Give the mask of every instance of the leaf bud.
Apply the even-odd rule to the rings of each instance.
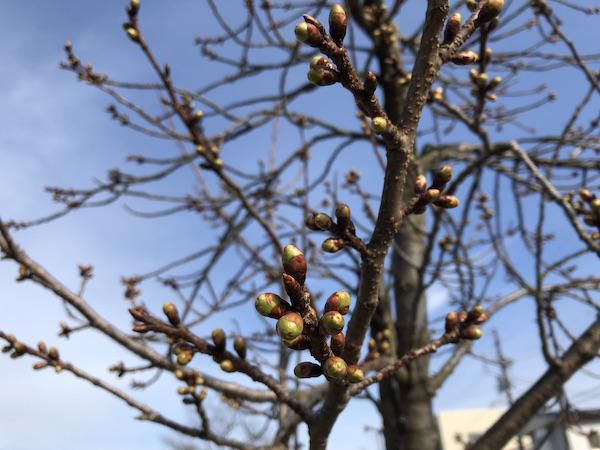
[[[310,362],[301,362],[295,366],[294,371],[295,376],[302,379],[307,378],[313,378],[321,376],[323,372],[321,367],[317,364]]]

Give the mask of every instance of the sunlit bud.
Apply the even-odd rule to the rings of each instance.
[[[472,321],[484,314],[484,310],[482,306],[480,305],[475,305],[468,313],[468,320]]]
[[[269,317],[272,319],[278,319],[291,309],[290,304],[276,294],[269,292],[261,294],[257,297],[254,306],[261,316]]]
[[[436,201],[440,196],[440,191],[439,189],[429,188],[431,189],[427,189],[425,193],[423,194],[423,198],[426,202],[430,203]]]
[[[591,201],[590,204],[591,209],[597,214],[600,213],[600,198],[598,198]]]
[[[454,196],[450,195],[441,195],[434,203],[436,206],[447,209],[450,209],[458,207],[460,202],[458,198]]]
[[[462,15],[458,12],[454,13],[448,20],[445,30],[444,35],[444,43],[448,43],[454,40],[460,29],[462,22]]]
[[[349,310],[350,304],[350,294],[347,292],[342,290],[338,290],[331,295],[327,300],[324,309],[327,312],[332,311],[336,311],[343,315],[347,314]]]
[[[460,323],[464,323],[467,319],[468,317],[468,313],[465,311],[461,311],[457,313],[458,322]]]
[[[187,365],[192,359],[193,358],[193,354],[191,352],[187,351],[181,351],[177,356],[177,364],[183,366]]]
[[[324,71],[322,70],[311,69],[307,72],[307,78],[310,82],[314,84],[319,85],[323,77]]]
[[[344,379],[347,373],[347,366],[344,360],[340,357],[335,356],[328,358],[325,362],[324,367],[324,371],[326,375],[334,379],[340,380]]]
[[[473,51],[468,50],[466,51],[462,51],[457,53],[451,60],[454,64],[459,65],[468,65],[476,63],[479,59],[479,55]]]
[[[391,345],[389,341],[384,341],[380,344],[379,349],[379,350],[382,354],[386,355],[390,355],[392,350]]]
[[[123,27],[127,34],[130,39],[135,42],[139,42],[139,34],[137,30],[129,23],[125,23],[124,22]]]
[[[204,115],[203,111],[197,110],[194,112],[193,119],[196,123],[197,122],[201,121],[203,119]]]
[[[176,307],[173,303],[165,303],[163,306],[163,311],[166,316],[171,324],[174,326],[178,326],[180,323],[180,319],[177,308]]]
[[[482,337],[483,334],[481,330],[478,326],[474,325],[470,325],[461,331],[461,337],[465,339],[472,340],[476,340]]]
[[[329,32],[332,38],[337,44],[341,45],[346,33],[347,25],[347,17],[345,12],[342,6],[338,4],[334,4],[331,8],[329,16]]]
[[[317,228],[323,231],[326,231],[332,228],[333,222],[330,216],[324,213],[319,213],[315,215],[314,221]]]
[[[181,380],[185,377],[185,373],[180,369],[176,369],[178,370],[175,370],[174,374],[177,379]]]
[[[344,318],[339,312],[335,311],[327,311],[321,318],[321,322],[324,332],[329,335],[333,335],[337,334],[343,330],[344,324]]]
[[[45,354],[46,352],[47,354],[47,347],[45,343],[43,342],[39,342],[38,345],[38,351]]]
[[[50,359],[55,361],[59,360],[59,354],[58,350],[54,347],[50,347],[48,351],[48,355]]]
[[[317,27],[311,24],[303,22],[297,24],[295,28],[295,35],[297,40],[308,45],[312,47],[319,47],[323,41],[323,37]]]
[[[368,348],[370,352],[374,351],[376,347],[376,343],[375,339],[371,338],[368,342]]]
[[[444,98],[444,92],[442,88],[440,87],[436,87],[436,88],[432,90],[431,97],[432,100],[436,102],[442,102]]]
[[[489,90],[490,89],[494,89],[502,82],[502,78],[499,76],[494,76],[490,81],[488,85]]]
[[[234,340],[234,348],[237,353],[240,357],[240,358],[244,359],[246,358],[247,348],[246,342],[244,338],[239,336],[236,336]]]
[[[277,323],[277,333],[283,340],[287,341],[291,341],[295,339],[300,336],[303,330],[303,319],[297,312],[291,312],[286,314],[279,319]]]
[[[340,239],[334,238],[329,238],[324,241],[323,242],[321,247],[324,252],[331,253],[335,253],[343,249],[344,245],[344,241]]]
[[[38,362],[33,365],[33,370],[40,370],[45,368],[49,365],[45,362]]]
[[[358,383],[364,380],[364,373],[358,366],[354,365],[349,365],[348,367],[347,365],[347,370],[346,379],[351,383]]]
[[[350,207],[346,204],[340,204],[336,207],[335,213],[338,225],[343,228],[347,227],[350,221],[351,213]]]
[[[301,362],[295,366],[294,371],[295,376],[299,378],[312,378],[321,376],[323,372],[321,367],[317,364],[310,362]]]
[[[489,76],[485,73],[479,73],[477,76],[476,80],[476,84],[480,87],[482,88],[486,86],[488,83]]]
[[[484,323],[488,320],[488,317],[486,313],[482,313],[480,316],[475,319],[474,319],[473,323],[477,325],[480,325]]]
[[[282,260],[284,269],[285,272],[290,275],[300,284],[304,284],[306,275],[307,267],[304,255],[300,249],[291,244],[284,247]],[[316,217],[315,222],[316,224]]]
[[[478,20],[482,22],[487,22],[495,18],[499,15],[502,10],[504,6],[504,0],[487,0],[483,7],[481,9],[478,16]]]
[[[377,134],[383,134],[387,129],[388,123],[386,118],[379,116],[381,117],[376,117],[372,119],[373,128]]]
[[[445,332],[447,333],[452,331],[455,329],[459,322],[458,316],[456,312],[450,312],[446,315],[445,322]]]
[[[489,101],[495,102],[497,99],[497,95],[494,93],[488,93],[487,92],[486,97]]]
[[[331,65],[326,57],[322,55],[317,55],[312,58],[310,64],[310,68],[315,70],[327,68],[331,68]]]
[[[442,187],[451,180],[452,176],[452,167],[449,165],[444,165],[439,169],[434,178],[433,185],[437,187]]]
[[[469,71],[469,77],[473,83],[476,83],[477,79],[478,74],[479,76],[479,72],[477,69],[473,68],[472,67]]]
[[[483,57],[485,64],[488,64],[490,61],[493,54],[493,50],[489,47],[485,49]]]
[[[590,190],[586,189],[587,188],[583,188],[579,190],[579,194],[581,198],[584,202],[589,202],[594,199],[594,197]]]
[[[315,221],[315,214],[308,214],[305,219],[305,224],[308,229],[315,231],[320,231],[318,227],[316,226]]]
[[[228,359],[226,359],[220,362],[220,367],[224,372],[231,373],[235,371],[235,369],[234,365],[232,361]]]
[[[416,194],[423,194],[426,190],[427,184],[427,180],[425,176],[421,174],[422,175],[418,175],[415,179],[414,190]]]
[[[221,328],[216,328],[212,330],[211,337],[215,346],[217,350],[217,351],[221,352],[225,350],[226,344],[226,335],[223,329]]]
[[[467,0],[466,3],[467,8],[472,12],[476,9],[477,5],[477,1],[475,0]]]
[[[377,78],[375,74],[370,71],[366,74],[364,82],[364,88],[365,92],[369,97],[373,96],[374,93],[377,87]]]
[[[311,346],[310,340],[309,336],[305,335],[301,335],[297,337],[297,338],[290,341],[285,341],[286,346],[291,349],[300,351],[309,349]]]
[[[382,337],[385,339],[390,340],[392,336],[392,331],[389,329],[387,328],[382,331]]]
[[[330,342],[330,346],[332,351],[335,356],[340,356],[343,352],[345,344],[345,335],[341,332],[331,336]]]
[[[177,389],[177,393],[180,395],[185,395],[189,392],[188,391],[187,387],[180,387]]]
[[[57,374],[62,372],[63,368],[61,365],[58,364],[54,366],[55,370],[55,371]]]

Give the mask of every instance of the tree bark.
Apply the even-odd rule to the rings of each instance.
[[[575,341],[559,361],[557,365],[550,367],[540,379],[526,392],[513,405],[471,448],[471,450],[492,450],[501,448],[524,427],[548,400],[559,394],[565,382],[580,368],[595,357],[597,357],[600,350],[600,318],[597,318],[581,337]]]

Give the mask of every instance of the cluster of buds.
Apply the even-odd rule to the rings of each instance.
[[[308,80],[314,84],[320,86],[327,86],[335,84],[339,79],[339,74],[332,63],[324,56],[318,55],[313,57],[310,63],[310,68],[307,74]]]
[[[325,27],[316,19],[308,15],[303,15],[304,22],[298,23],[294,29],[297,40],[310,46],[318,49],[325,41],[326,37]],[[342,6],[338,4],[334,4],[330,9],[329,20],[329,33],[334,43],[339,47],[343,47],[343,40],[345,36],[347,27],[347,16]]]
[[[382,355],[387,356],[392,356],[392,346],[391,342],[392,336],[392,331],[389,329],[385,329],[375,333],[372,338],[368,342],[368,353],[366,359],[368,361],[375,360],[379,359]]]
[[[445,209],[449,209],[456,208],[459,204],[458,198],[452,195],[442,194],[452,176],[452,166],[446,165],[439,169],[435,175],[432,183],[428,188],[426,176],[422,175],[418,175],[415,180],[414,190],[418,197],[417,201],[414,206],[413,213],[418,214],[424,213],[427,205],[432,204]]]
[[[598,229],[598,231],[593,232],[591,236],[593,240],[600,240],[600,198],[587,189],[583,188],[579,190],[579,197],[576,201],[576,197],[574,193],[570,193],[565,196],[565,200],[569,203],[577,215],[582,216],[585,224]]]
[[[137,286],[141,281],[139,277],[135,276],[131,277],[121,277],[121,283],[125,285],[124,297],[129,300],[134,300],[141,294],[141,290]]]
[[[489,100],[496,101],[497,97],[493,91],[499,86],[503,79],[499,76],[495,76],[490,79],[487,73],[483,72],[480,72],[473,67],[469,72],[469,76],[471,81],[475,86],[470,93],[474,96],[485,96]]]
[[[482,193],[477,196],[477,203],[476,208],[481,211],[480,219],[484,221],[488,221],[494,217],[496,213],[493,209],[490,208],[487,203],[489,199],[488,194]]]
[[[340,237],[332,237],[327,239],[323,242],[321,247],[324,252],[331,253],[336,253],[343,249],[345,244],[343,237],[346,233],[355,234],[355,226],[351,219],[351,212],[350,207],[346,204],[339,204],[335,211],[335,220],[326,213],[311,214],[306,217],[305,222],[306,227],[314,231],[323,231],[328,232]]]
[[[186,404],[192,404],[203,401],[206,397],[207,393],[206,389],[202,388],[200,390],[196,389],[204,384],[204,379],[200,374],[200,373],[194,370],[189,370],[185,371],[181,369],[176,369],[174,374],[177,379],[185,383],[185,386],[181,386],[177,389],[178,395],[185,396],[182,401]]]
[[[140,5],[140,0],[131,0],[127,7],[126,6],[126,11],[129,17],[129,22],[124,23],[123,27],[126,33],[131,40],[135,42],[140,42],[140,35],[136,25],[137,15],[139,11]]]
[[[488,317],[483,309],[480,305],[476,305],[469,311],[451,312],[447,314],[445,321],[445,332],[450,333],[457,332],[459,339],[476,340],[482,337],[483,334],[479,326],[487,321]]]

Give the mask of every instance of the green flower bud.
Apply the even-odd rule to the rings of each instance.
[[[344,245],[344,241],[340,239],[334,238],[329,238],[324,241],[323,240],[322,247],[321,245],[323,251],[329,253],[335,253],[343,249]]]
[[[331,8],[329,16],[329,32],[332,38],[336,44],[341,45],[346,33],[347,25],[347,18],[346,13],[341,5],[335,3]]]
[[[309,229],[315,231],[320,231],[318,227],[316,226],[315,221],[315,214],[308,214],[305,219],[305,226]]]
[[[176,307],[173,303],[165,303],[163,306],[163,311],[166,316],[171,324],[174,326],[178,326],[180,323],[180,319],[177,308]]]
[[[339,204],[336,209],[335,213],[338,225],[342,228],[345,229],[348,225],[350,221],[351,213],[350,207],[346,204]]]
[[[326,334],[331,335],[335,335],[342,331],[344,326],[344,318],[339,312],[335,311],[327,311],[321,318],[321,323],[324,330]]]
[[[468,320],[472,320],[471,321],[475,320],[485,313],[485,311],[481,305],[475,305],[468,313]]]
[[[487,74],[485,73],[479,73],[477,76],[476,80],[476,84],[480,87],[485,87],[488,83],[489,78]]]
[[[331,336],[330,342],[330,346],[332,351],[335,356],[340,356],[343,352],[345,345],[345,335],[341,332]]]
[[[423,198],[426,202],[430,203],[435,201],[436,200],[440,197],[440,190],[438,189],[430,188],[423,194]]]
[[[332,311],[336,311],[343,315],[347,314],[349,310],[350,304],[350,294],[347,292],[342,290],[338,290],[331,295],[327,300],[324,308],[326,312]]]
[[[304,255],[300,249],[291,244],[284,247],[283,252],[283,265],[285,273],[291,275],[300,285],[304,284],[306,275],[307,267]],[[315,224],[317,220],[315,216]]]
[[[239,356],[240,358],[245,359],[246,358],[247,350],[246,340],[242,337],[238,336],[234,338],[234,348],[236,352]]]
[[[455,208],[459,206],[459,200],[457,197],[450,195],[441,195],[434,203],[435,205],[442,208],[449,209]]]
[[[138,31],[129,23],[125,23],[124,22],[123,27],[127,34],[130,39],[135,42],[139,42],[140,38]]]
[[[466,5],[468,9],[472,12],[476,9],[477,5],[477,1],[475,0],[467,0]]]
[[[298,313],[294,312],[289,312],[280,318],[277,323],[277,332],[280,337],[285,341],[292,341],[302,334],[303,328],[303,319]]]
[[[295,35],[297,40],[308,45],[312,47],[319,47],[323,41],[323,37],[318,29],[315,25],[309,23],[303,22],[297,24],[295,28]]]
[[[490,81],[489,85],[488,86],[489,89],[495,89],[502,81],[502,77],[498,76],[494,76]]]
[[[224,360],[220,362],[220,368],[225,372],[230,373],[235,372],[235,368],[233,363],[232,361],[228,359],[224,359]]]
[[[382,134],[387,130],[388,124],[387,119],[384,117],[376,117],[372,119],[372,124],[374,129],[377,134]]]
[[[476,340],[481,338],[483,334],[481,330],[478,326],[474,325],[471,325],[460,331],[461,338],[471,340]]]
[[[442,187],[449,182],[452,177],[452,166],[446,165],[440,168],[436,174],[434,178],[434,186],[438,187]]]
[[[331,68],[331,66],[328,60],[325,56],[321,55],[315,55],[311,60],[310,64],[310,68],[316,70],[327,68]]]
[[[191,352],[187,351],[181,351],[177,356],[177,364],[183,366],[187,365],[192,359],[193,358],[193,354]]]
[[[333,222],[330,216],[324,213],[320,213],[316,214],[314,219],[316,227],[323,231],[326,231],[332,228]]]
[[[323,372],[321,366],[318,365],[311,362],[301,362],[295,366],[294,371],[295,376],[299,378],[312,378],[321,376]]]
[[[307,73],[307,79],[312,83],[318,85],[320,85],[321,80],[323,79],[324,72],[325,71],[321,70],[310,69]]]
[[[291,306],[283,299],[276,294],[272,293],[265,293],[257,296],[255,303],[255,307],[258,313],[268,318],[278,319],[291,309]]]
[[[347,366],[345,361],[340,357],[335,356],[328,358],[325,362],[324,367],[324,371],[327,376],[333,379],[340,380],[344,379],[347,373]]]
[[[221,328],[216,328],[212,330],[211,336],[214,344],[217,350],[217,351],[221,352],[225,350],[226,344],[226,335],[223,329]]]
[[[347,381],[351,383],[358,383],[364,380],[364,373],[358,366],[354,365],[349,365],[347,368],[347,372],[346,377]]]

